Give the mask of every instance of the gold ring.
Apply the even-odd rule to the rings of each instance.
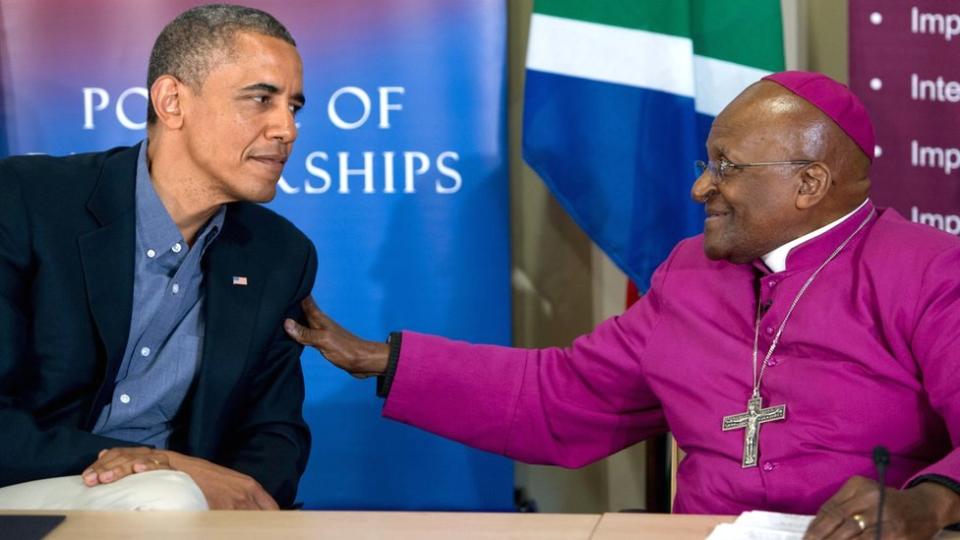
[[[161,462],[160,461],[156,459],[152,459],[153,464],[156,466],[160,466],[161,464]]]
[[[860,514],[855,514],[850,518],[858,525],[860,532],[865,531],[866,527],[866,523],[864,517]]]

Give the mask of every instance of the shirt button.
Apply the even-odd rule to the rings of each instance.
[[[152,249],[148,249],[146,252],[147,257],[150,258],[154,258],[156,255],[156,251]]]
[[[173,245],[171,249],[174,253],[180,253],[182,249],[182,245],[178,242]]]
[[[766,333],[771,335],[774,333],[774,329],[772,326],[768,326],[766,329]]]
[[[777,359],[775,358],[771,358],[767,361],[767,365],[770,367],[775,367],[778,363]]]
[[[131,400],[130,396],[129,395],[124,393],[125,394],[121,394],[120,398],[121,403],[126,404],[128,404]]]
[[[180,288],[179,284],[175,283],[172,286],[172,293],[174,294],[178,294],[180,290]]]
[[[769,462],[765,462],[762,467],[765,472],[769,472],[773,471],[776,467],[777,466],[775,463]]]
[[[768,282],[768,286],[772,288],[776,286],[777,282],[773,280],[772,280]]]
[[[152,350],[148,347],[144,347],[140,350],[140,354],[142,357],[146,357],[150,355],[151,351]]]

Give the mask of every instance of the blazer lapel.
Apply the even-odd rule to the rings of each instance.
[[[98,393],[87,419],[88,424],[95,421],[94,412],[100,409],[96,404],[105,402],[112,394],[115,376],[121,362],[128,335],[132,308],[135,237],[135,187],[136,161],[139,149],[138,145],[107,158],[95,187],[86,206],[101,227],[82,235],[77,239],[89,307],[106,354],[105,380]]]
[[[219,438],[211,435],[215,428],[210,425],[219,422],[222,409],[244,370],[249,354],[250,342],[264,284],[265,272],[251,258],[245,247],[249,239],[249,232],[241,222],[231,219],[232,207],[228,207],[223,229],[204,256],[205,305],[204,310],[205,326],[203,351],[194,388],[187,407],[189,418],[186,445],[197,455],[210,455],[215,449],[206,447]]]

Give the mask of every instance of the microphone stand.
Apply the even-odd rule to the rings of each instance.
[[[883,510],[885,499],[885,473],[890,460],[889,452],[884,446],[878,446],[873,449],[873,460],[877,473],[879,485],[879,500],[877,513],[876,532],[875,540],[880,540],[882,528]]]

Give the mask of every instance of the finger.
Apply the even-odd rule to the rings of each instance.
[[[842,526],[844,518],[834,510],[821,508],[813,520],[809,525],[803,537],[803,540],[820,540],[830,538]]]
[[[111,470],[127,460],[134,459],[132,456],[116,453],[110,453],[108,452],[90,467],[93,470],[98,473],[102,473]]]
[[[864,493],[870,493],[871,481],[861,476],[853,476],[846,481],[840,489],[823,504],[807,530],[821,532],[819,526],[821,522],[832,522],[836,526],[849,516],[863,509],[864,502],[858,501]]]
[[[122,477],[122,472],[118,475],[117,471],[113,469],[100,468],[92,474],[95,475],[95,482],[90,485],[103,484],[108,484]]]
[[[803,540],[822,539],[837,540],[841,539],[854,538],[874,526],[871,516],[876,516],[876,507],[868,505],[861,497],[849,502],[821,510],[809,527]],[[857,501],[861,501],[859,506],[853,506]],[[857,510],[850,510],[850,508],[860,508]]]
[[[853,516],[860,516],[861,519],[867,526],[872,525],[872,519],[867,519],[876,516],[879,502],[879,488],[876,483],[868,479],[861,477],[856,477],[854,493],[850,497],[845,500],[840,501],[836,504],[835,511],[847,522],[857,523],[859,521]]]
[[[284,320],[283,326],[285,330],[290,337],[295,340],[299,342],[299,339],[302,335],[303,331],[302,326],[292,319],[288,318]]]
[[[862,476],[851,476],[844,484],[836,494],[828,500],[828,503],[837,505],[838,506],[846,504],[859,497],[863,494],[872,490],[876,489],[875,483],[871,480]]]
[[[141,458],[133,463],[133,472],[138,473],[156,470],[171,470],[172,468],[166,455],[160,454],[152,454]]]
[[[115,482],[133,473],[132,462],[127,462],[104,470],[98,473],[98,481],[102,484],[106,484]]]
[[[123,452],[110,459],[102,459],[92,468],[99,473],[98,479],[100,483],[111,483],[136,472],[133,466],[138,463],[145,463],[149,461],[148,457],[144,455],[137,455],[141,452]],[[109,458],[109,454],[104,457]]]
[[[259,510],[259,506],[255,502],[250,494],[241,492],[234,494],[235,497],[231,496],[215,506],[211,504],[211,509],[228,510]]]
[[[111,449],[103,449],[98,452],[98,459],[93,463],[81,472],[82,479],[85,485],[92,486],[99,484],[99,475],[102,470],[104,457],[110,454]]]
[[[291,318],[284,321],[284,329],[291,338],[302,345],[315,346],[319,341],[311,329],[303,326]]]
[[[848,540],[858,538],[872,538],[873,526],[866,517],[866,514],[857,514],[846,519],[829,538],[829,540]],[[862,529],[856,517],[860,518],[864,525]]]
[[[240,501],[235,505],[237,509],[244,510],[260,510],[259,505],[251,498],[246,498]]]
[[[132,454],[143,455],[154,452],[154,449],[147,447],[114,447],[116,448],[103,449],[98,454],[98,461],[107,460],[115,458],[124,455],[128,455]]]
[[[325,328],[329,319],[319,308],[312,296],[308,296],[302,301],[301,305],[308,322],[312,328]]]
[[[279,506],[272,497],[264,489],[259,488],[254,490],[252,494],[253,496],[254,502],[259,509],[264,510],[279,510]]]
[[[84,484],[88,486],[93,486],[98,484],[98,473],[91,468],[88,468],[81,473],[81,476]]]
[[[120,456],[132,453],[140,453],[146,451],[152,451],[152,449],[145,447],[138,447],[136,448],[117,448],[103,449],[98,452],[98,459],[81,473],[81,475],[87,485],[94,485],[98,483],[96,475],[103,471],[106,463],[116,459]]]
[[[138,461],[133,464],[132,469],[134,473],[140,473],[158,470],[172,470],[172,467],[168,464],[161,463],[156,461]]]

